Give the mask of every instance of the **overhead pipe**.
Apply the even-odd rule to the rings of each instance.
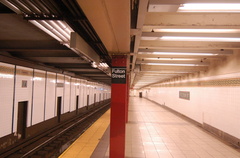
[[[2,0],[1,3],[3,4],[15,12],[15,13],[20,14],[22,13],[20,9],[18,8],[16,7],[18,6],[16,6],[7,0]]]
[[[32,3],[30,2],[32,1],[22,1],[20,2],[26,6],[26,7],[30,8],[30,10],[34,13],[38,14],[39,15],[43,14],[42,13],[37,6]]]
[[[9,2],[13,4],[17,7],[20,8],[21,11],[26,14],[33,14],[33,12],[28,8],[27,7],[26,5],[25,5],[21,2],[17,0],[12,0]]]
[[[62,12],[58,5],[58,4],[51,0],[41,0],[42,3],[46,6],[47,6],[47,8],[51,11],[49,12],[53,15],[59,16],[62,16]]]
[[[80,9],[80,7],[77,2],[76,4],[76,1],[69,0],[71,1],[67,0],[62,0],[64,4],[65,4],[75,17],[81,17],[82,19],[83,13],[82,14],[76,6],[78,6]]]
[[[41,9],[41,12],[47,15],[50,15],[51,13],[48,8],[44,5],[45,4],[38,0],[36,1],[31,1],[31,3],[39,8],[40,11]]]

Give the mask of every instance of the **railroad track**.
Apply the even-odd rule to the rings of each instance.
[[[103,114],[109,109],[110,105],[110,103],[106,103],[105,105],[98,108],[95,107],[91,109],[87,112],[77,117],[60,124],[47,131],[36,136],[25,140],[4,151],[0,154],[0,158],[53,158],[57,157],[75,140],[90,126]]]

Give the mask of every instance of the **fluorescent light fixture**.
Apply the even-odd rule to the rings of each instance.
[[[108,68],[109,66],[105,63],[100,63],[100,67],[104,68]]]
[[[97,68],[98,66],[96,62],[92,62],[91,66],[94,68]]]
[[[159,37],[141,37],[141,40],[159,40]]]
[[[154,52],[151,54],[165,55],[184,55],[195,56],[193,55],[202,56],[215,56],[219,54],[216,53],[203,53],[199,52],[198,54],[198,52],[194,53],[190,53],[178,52]]]
[[[189,61],[200,60],[198,59],[184,58],[143,58],[146,60],[153,60],[166,61]]]
[[[11,79],[15,76],[14,75],[8,74],[4,74],[0,73],[0,78],[4,78],[5,80],[5,78],[7,79]]]
[[[239,33],[240,31],[240,29],[154,29],[154,32],[171,32],[178,33],[176,32],[185,33]]]
[[[56,83],[56,80],[52,80],[49,82],[53,83]]]
[[[144,74],[141,76],[147,76],[145,77],[150,76],[172,76],[177,74]]]
[[[206,65],[192,64],[180,64],[166,63],[143,63],[141,64],[148,65],[154,65],[167,66],[204,66]]]
[[[180,5],[181,4],[159,4],[161,5],[157,4],[149,4],[148,8],[148,12],[176,12],[178,9]]]
[[[33,77],[33,80],[36,81],[42,81],[42,78],[40,77]]]
[[[165,73],[168,74],[168,73],[179,74],[192,73],[195,71],[173,71],[175,70],[169,71],[165,70],[164,72],[164,70],[160,72],[158,71],[142,71],[140,72],[149,73],[155,73],[160,74],[160,75]]]
[[[46,28],[43,26],[38,22],[34,20],[30,20],[30,22],[45,32],[57,40],[61,42],[63,41],[57,36],[50,31]]]
[[[186,3],[188,4],[183,4],[179,6],[178,12],[240,12],[240,3]]]
[[[70,42],[70,34],[72,31],[72,30],[65,22],[56,20],[57,21],[49,20],[29,20],[30,22],[48,34],[57,40],[63,43],[63,44],[65,43],[67,47],[68,46],[70,45],[66,44]]]
[[[173,41],[202,41],[217,42],[240,42],[240,38],[235,38],[219,37],[188,37],[172,36],[164,36],[159,38],[160,40]]]
[[[62,28],[57,24],[59,23],[57,23],[52,20],[51,21],[50,19],[49,24],[52,24],[50,25],[54,27],[52,28],[59,32],[61,36],[67,40],[70,39],[70,33],[68,33]]]

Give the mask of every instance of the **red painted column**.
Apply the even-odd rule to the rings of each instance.
[[[127,89],[126,72],[127,74],[126,66],[127,56],[123,55],[114,55],[116,56],[112,56],[112,76],[111,97],[111,106],[110,127],[110,158],[124,158],[125,156],[125,137],[126,113]]]

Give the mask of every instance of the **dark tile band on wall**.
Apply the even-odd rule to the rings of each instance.
[[[34,81],[35,73],[35,69],[33,69],[32,82],[32,91],[31,95],[32,93],[31,106],[31,117],[30,120],[31,118],[30,124],[32,127],[33,117],[33,110],[34,96]]]
[[[201,81],[194,81],[196,82],[191,81],[183,83],[164,83],[158,84],[154,86],[151,87],[218,87],[235,86],[240,86],[240,78],[231,78],[229,79],[221,79],[217,80]]]
[[[13,133],[13,130],[14,126],[13,128],[14,124],[14,113],[15,107],[14,109],[15,105],[15,101],[16,89],[16,64],[14,67],[14,80],[13,93],[13,97],[12,112],[12,126],[11,133]]]

